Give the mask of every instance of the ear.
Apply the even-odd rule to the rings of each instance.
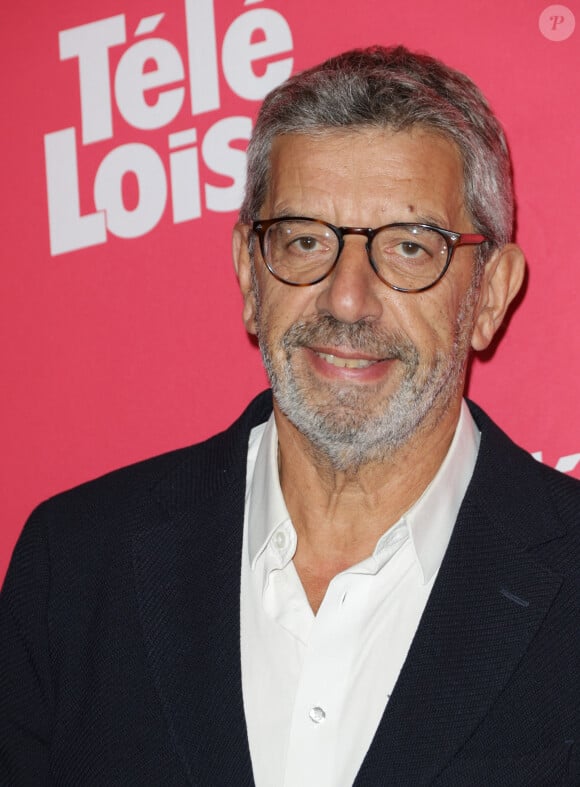
[[[252,285],[252,263],[249,251],[249,226],[239,223],[234,226],[232,242],[233,260],[235,270],[243,300],[243,320],[247,331],[252,334],[256,334],[256,301],[254,289]]]
[[[472,339],[472,346],[475,351],[486,350],[502,323],[510,304],[518,293],[523,283],[525,272],[525,258],[520,248],[514,244],[507,244],[495,253],[485,266],[482,278]]]

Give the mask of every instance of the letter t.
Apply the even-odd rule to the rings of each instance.
[[[111,86],[108,51],[111,46],[126,43],[125,15],[116,16],[59,32],[60,56],[61,60],[79,57],[79,74],[82,126],[82,141],[84,145],[113,137],[111,97]]]

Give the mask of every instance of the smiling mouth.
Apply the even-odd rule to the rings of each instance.
[[[379,360],[372,360],[360,358],[345,358],[322,352],[316,352],[317,355],[331,365],[342,368],[356,369],[367,368],[379,362]]]

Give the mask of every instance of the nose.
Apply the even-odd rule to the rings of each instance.
[[[363,320],[376,320],[381,316],[383,305],[379,295],[381,283],[371,266],[365,246],[366,237],[347,237],[339,258],[331,274],[318,285],[321,289],[317,299],[317,306],[319,313],[328,314],[345,323],[353,323]]]

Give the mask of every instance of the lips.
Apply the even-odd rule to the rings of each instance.
[[[360,358],[347,358],[338,356],[328,353],[315,351],[317,356],[321,358],[331,365],[341,368],[354,369],[360,369],[367,368],[377,363],[379,361]]]

